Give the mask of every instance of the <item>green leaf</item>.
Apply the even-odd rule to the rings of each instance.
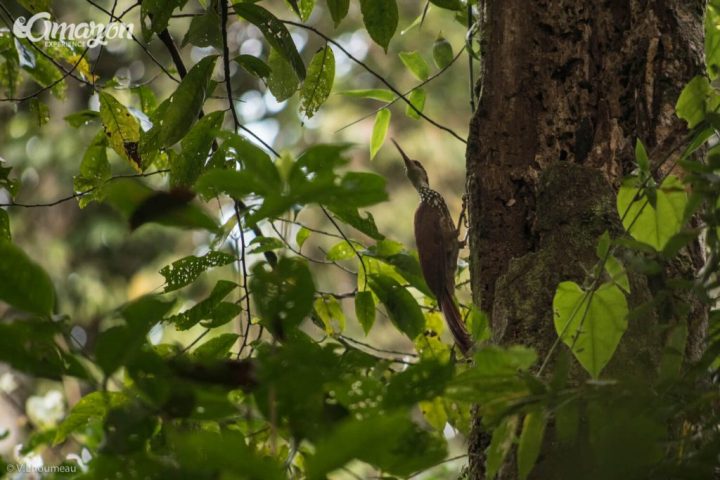
[[[472,305],[470,309],[469,328],[471,335],[476,344],[482,342],[489,340],[491,337],[491,333],[489,320],[487,314],[474,305]]]
[[[311,311],[313,304],[315,289],[313,278],[305,262],[298,258],[285,258],[281,259],[275,267],[269,270],[266,263],[256,264],[253,269],[253,275],[250,281],[250,287],[256,307],[260,315],[266,323],[266,327],[276,336],[282,339],[289,330],[296,328]]]
[[[198,257],[193,255],[185,257],[172,263],[173,264],[164,267],[160,270],[160,274],[165,278],[166,284],[164,292],[174,291],[191,283],[201,274],[209,268],[227,265],[235,261],[235,257],[222,252],[212,251],[201,257]]]
[[[58,427],[53,440],[53,445],[57,445],[65,441],[69,435],[75,432],[82,431],[94,424],[98,424],[104,420],[108,412],[112,409],[119,408],[128,403],[129,399],[123,393],[106,391],[96,391],[88,394],[81,398],[68,415]]]
[[[322,295],[321,297],[316,299],[314,303],[314,308],[315,312],[322,322],[326,333],[329,335],[334,335],[343,332],[346,324],[346,319],[341,306],[337,299],[329,295]]]
[[[311,118],[329,96],[333,85],[335,74],[335,60],[333,52],[329,45],[327,45],[316,53],[313,57],[308,68],[307,77],[300,92],[300,112]]]
[[[605,265],[605,269],[612,282],[622,289],[626,294],[630,294],[630,285],[627,273],[621,262],[613,256],[609,256],[606,261]]]
[[[154,295],[147,295],[130,303],[123,309],[122,314],[126,321],[126,325],[118,325],[105,330],[99,335],[95,347],[95,356],[96,362],[106,375],[110,375],[122,366],[128,365],[137,354],[146,340],[147,335],[153,325],[160,322],[164,316],[174,304],[175,300],[165,301]]]
[[[208,114],[198,121],[181,141],[182,153],[174,158],[170,165],[171,173],[171,185],[189,187],[195,182],[202,172],[215,138],[215,132],[221,128],[225,112],[219,111]]]
[[[417,302],[410,292],[391,277],[381,274],[370,274],[368,279],[371,289],[385,306],[389,317],[395,326],[412,340],[422,333],[425,323],[425,319]]]
[[[423,81],[429,77],[429,66],[423,57],[416,51],[410,52],[400,52],[399,56],[401,60],[406,67],[418,80]]]
[[[383,89],[359,89],[357,90],[349,90],[338,92],[342,95],[353,97],[366,98],[377,100],[388,103],[393,101],[396,97],[396,96],[392,91]]]
[[[608,255],[611,244],[611,239],[608,231],[607,230],[598,238],[598,244],[596,250],[596,254],[599,260],[604,260],[607,255]]]
[[[518,471],[520,479],[523,480],[527,478],[536,462],[539,456],[547,420],[545,414],[539,410],[531,410],[525,417],[523,423],[522,432],[520,436],[517,454]]]
[[[399,19],[398,10],[396,0],[361,0],[361,10],[364,24],[370,36],[374,42],[383,47],[386,53],[389,43],[396,31]]]
[[[463,11],[464,6],[460,0],[430,0],[430,4],[431,3],[441,8],[446,9],[457,11]]]
[[[315,4],[315,0],[300,0],[299,11],[300,9],[300,17],[303,21],[307,21],[310,17],[314,8]]]
[[[554,321],[555,328],[562,341],[569,347],[582,366],[596,379],[612,357],[627,327],[628,305],[624,294],[618,287],[611,283],[602,284],[595,292],[585,292],[576,283],[567,281],[559,284],[553,301]]]
[[[365,249],[363,245],[355,242],[351,246],[347,241],[343,240],[330,247],[326,254],[326,260],[335,261],[347,260],[354,257],[357,251]]]
[[[75,376],[85,380],[89,375],[75,357],[65,353],[57,347],[55,340],[57,336],[62,334],[60,322],[52,322],[48,320],[40,320],[36,318],[27,318],[13,322],[6,320],[0,324],[0,361],[15,369],[30,375],[57,380],[61,380],[62,376]],[[4,281],[0,275],[0,281]]]
[[[442,395],[446,386],[452,377],[454,369],[452,363],[444,363],[431,358],[410,366],[404,371],[393,376],[387,386],[387,391],[383,404],[388,408],[393,408],[405,406],[411,406],[422,400],[428,400]]]
[[[159,33],[166,29],[174,10],[184,4],[188,0],[143,0],[141,7],[141,18],[140,22],[145,41],[149,41],[152,33]]]
[[[285,248],[285,244],[279,238],[269,237],[255,237],[249,245],[252,249],[247,253],[252,254],[257,254]]]
[[[49,121],[50,117],[48,105],[42,102],[35,97],[30,100],[30,110],[34,118],[35,122],[38,127],[41,127]]]
[[[641,172],[650,172],[650,165],[648,155],[645,146],[639,138],[636,140],[635,155],[636,161],[639,167]]]
[[[687,321],[682,321],[670,328],[666,338],[666,343],[662,353],[662,357],[659,369],[660,381],[666,383],[678,380],[681,374],[687,345],[688,333]]]
[[[368,236],[376,240],[381,240],[386,237],[380,233],[375,222],[373,215],[369,212],[363,212],[364,216],[359,213],[355,208],[339,205],[330,206],[329,208],[332,213],[342,221]]]
[[[93,201],[101,201],[104,197],[102,188],[111,175],[111,169],[107,154],[107,139],[104,132],[100,131],[96,136],[88,147],[81,162],[79,174],[73,178],[73,185],[75,193],[86,192],[90,192],[78,198],[78,203],[81,209]]]
[[[490,480],[494,479],[503,464],[505,459],[511,448],[515,439],[515,433],[518,423],[518,415],[513,415],[504,418],[500,424],[493,430],[491,441],[486,453],[486,477]]]
[[[311,235],[311,231],[304,227],[301,227],[298,231],[296,235],[296,243],[301,250],[305,242],[309,237]]]
[[[623,225],[633,238],[651,246],[657,251],[661,251],[670,239],[680,231],[683,225],[684,215],[688,200],[683,184],[677,177],[669,174],[655,193],[655,205],[652,205],[648,197],[640,194],[638,177],[632,177],[624,181],[617,196],[617,209],[622,219]]]
[[[418,112],[422,112],[424,108],[426,99],[426,94],[425,89],[419,88],[412,91],[407,97],[410,102],[415,108],[412,108],[409,104],[406,108],[406,115],[413,119],[417,120],[421,118]]]
[[[0,300],[5,302],[19,309],[29,312],[48,316],[52,313],[55,303],[55,291],[51,280],[47,273],[21,250],[10,242],[0,240],[0,292]]]
[[[267,83],[269,89],[278,102],[281,102],[288,99],[297,91],[299,84],[298,76],[292,68],[290,63],[278,53],[276,49],[271,49],[268,60],[268,64],[271,70]]]
[[[213,338],[201,345],[193,351],[193,355],[196,359],[201,361],[220,360],[227,358],[229,351],[236,342],[240,335],[232,333],[225,333]]]
[[[90,110],[80,110],[64,117],[68,124],[76,128],[86,125],[92,122],[100,119],[100,115],[98,111]]]
[[[366,336],[372,328],[376,319],[375,308],[375,302],[371,291],[361,291],[356,294],[355,301],[355,310],[356,316],[363,329]]]
[[[376,116],[371,138],[370,147],[371,159],[373,159],[383,144],[386,138],[388,129],[390,124],[391,114],[390,110],[384,107]]]
[[[250,3],[238,3],[234,5],[235,10],[238,15],[256,26],[261,31],[268,42],[285,60],[289,62],[295,72],[300,80],[304,80],[306,75],[305,67],[290,34],[284,24],[273,15],[269,11],[258,5]]]
[[[222,38],[220,22],[221,20],[214,6],[205,11],[205,14],[194,16],[191,22],[188,30],[182,42],[181,47],[185,47],[189,43],[195,46],[204,47],[216,47],[219,51],[222,47]]]
[[[12,170],[12,167],[2,167],[3,161],[0,157],[0,189],[6,189],[12,198],[17,195],[19,188],[19,182],[16,180],[11,180],[9,176]]]
[[[129,112],[127,108],[112,96],[105,92],[100,92],[99,98],[100,104],[100,117],[104,127],[110,145],[120,157],[128,161],[133,168],[138,172],[143,171],[143,165],[140,157],[137,153],[137,148],[140,137],[140,125],[137,119]]]
[[[52,12],[52,4],[51,0],[18,0],[18,3],[33,14],[43,12]]]
[[[265,62],[258,58],[251,55],[242,54],[234,58],[234,59],[241,67],[251,74],[258,78],[266,81],[271,76],[271,68]]]
[[[10,225],[9,216],[6,210],[0,208],[0,243],[5,241],[10,242],[11,240],[11,232]]]
[[[197,119],[205,101],[211,76],[218,57],[214,55],[204,58],[191,68],[173,94],[156,109],[157,116],[153,115],[153,127],[147,134],[146,146],[144,151],[154,150],[156,140],[158,148],[170,147],[182,139],[188,132]]]
[[[443,69],[447,67],[452,63],[454,56],[452,46],[448,40],[441,35],[440,34],[434,43],[432,52],[435,65],[440,69]]]
[[[312,480],[326,478],[327,474],[341,467],[354,458],[364,461],[388,473],[405,477],[417,471],[421,471],[441,461],[446,454],[446,446],[443,440],[421,429],[408,419],[406,413],[392,413],[360,420],[353,419],[344,421],[333,431],[317,443],[315,455],[307,459],[307,477]]]
[[[707,70],[711,79],[716,79],[720,74],[720,30],[717,25],[720,25],[720,13],[718,10],[718,5],[710,2],[705,10],[705,19],[704,23],[705,31],[705,51]]]
[[[173,189],[168,192],[162,191],[153,191],[142,185],[131,195],[139,195],[135,198],[128,198],[127,192],[123,192],[124,188],[138,182],[128,179],[124,181],[114,181],[105,188],[108,203],[126,215],[130,224],[130,228],[134,230],[147,223],[155,223],[167,226],[189,229],[203,229],[213,232],[217,232],[219,228],[214,217],[210,216],[205,210],[193,203],[194,193],[189,190],[181,188]]]
[[[238,285],[233,282],[221,280],[216,284],[208,298],[181,313],[165,318],[164,321],[175,324],[177,330],[187,330],[191,328],[201,321],[213,317],[215,310],[224,298],[234,290]]]
[[[678,99],[676,106],[676,114],[688,123],[688,128],[692,129],[705,119],[707,113],[715,111],[720,103],[720,96],[715,92],[707,78],[703,76],[695,76],[683,89]]]
[[[326,0],[327,2],[328,9],[334,22],[335,27],[337,28],[342,20],[347,16],[349,9],[350,0]]]

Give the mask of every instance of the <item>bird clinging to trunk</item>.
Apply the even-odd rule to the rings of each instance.
[[[410,159],[397,143],[393,140],[405,163],[407,176],[420,195],[420,203],[414,216],[414,231],[421,268],[428,287],[435,296],[456,343],[464,355],[468,355],[473,347],[473,341],[466,327],[454,298],[455,274],[458,256],[461,245],[459,238],[459,226],[456,228],[445,201],[439,193],[429,187],[427,172],[419,161]]]

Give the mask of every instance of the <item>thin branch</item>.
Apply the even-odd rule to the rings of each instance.
[[[81,192],[77,192],[65,197],[46,203],[28,204],[12,201],[9,203],[0,203],[0,207],[18,207],[29,208],[52,207],[71,200],[85,196],[100,188],[106,184],[119,179],[130,178],[137,178],[146,177],[169,172],[169,169],[163,169],[147,173],[120,175],[114,176],[105,181],[102,186],[97,186]]]
[[[278,221],[298,226],[304,228],[309,231],[315,233],[321,234],[327,236],[339,239],[344,239],[340,235],[329,232],[324,231],[313,227],[309,227],[306,225],[300,222],[279,217],[276,217],[271,220]]]
[[[419,355],[415,353],[409,352],[405,352],[387,349],[380,348],[344,335],[338,335],[338,338],[342,339],[346,341],[354,344],[359,345],[368,349],[375,352],[395,355],[412,357],[416,359]]]
[[[239,359],[247,345],[248,338],[252,321],[252,316],[250,306],[250,297],[248,285],[247,260],[246,253],[246,244],[240,209],[237,201],[234,205],[234,210],[237,222],[237,227],[240,233],[240,240],[241,244],[240,259],[243,278],[242,284],[242,288],[245,296],[247,316],[247,322],[242,344],[236,358]]]
[[[352,242],[345,234],[335,220],[330,214],[325,207],[321,205],[320,207],[325,215],[345,241],[352,250],[359,261],[364,274],[364,289],[367,289],[367,283],[368,277],[366,267],[364,261],[362,257],[357,250]]]
[[[224,76],[229,105],[236,131],[241,126],[233,99],[233,95],[232,90],[229,52],[227,34],[228,8],[226,0],[220,0],[219,4],[221,21],[220,19],[221,28],[223,60]]]
[[[158,67],[172,80],[177,83],[180,81],[149,51],[148,47],[139,40],[135,35],[131,33],[131,38]],[[117,16],[92,0],[85,0],[90,4],[97,9],[109,15],[112,21],[122,22],[122,18],[131,10],[137,7],[142,2],[139,2],[125,10],[120,16]],[[177,73],[180,73],[179,68]]]
[[[327,42],[335,46],[349,58],[379,80],[396,95],[402,99],[412,110],[422,118],[441,130],[446,131],[460,141],[466,144],[468,142],[451,129],[435,121],[418,109],[408,98],[389,82],[380,74],[361,60],[354,56],[338,42],[334,40],[314,27],[290,20],[281,20],[280,21],[286,24],[290,25],[310,31],[322,38]]]
[[[464,50],[460,50],[447,65],[417,85],[403,93],[405,97],[414,91],[424,86],[444,73],[459,59]],[[368,118],[373,116],[381,110],[389,107],[397,102],[402,97],[396,96],[392,101],[385,103],[371,112],[354,121],[353,122],[342,127],[334,132],[337,133],[358,123]]]

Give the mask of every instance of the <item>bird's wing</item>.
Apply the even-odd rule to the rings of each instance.
[[[428,287],[436,297],[440,298],[440,293],[447,288],[447,251],[446,236],[444,228],[442,211],[422,202],[415,213],[415,235],[421,268]]]

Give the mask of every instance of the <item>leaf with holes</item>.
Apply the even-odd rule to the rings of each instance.
[[[73,182],[74,191],[77,193],[87,193],[77,198],[80,208],[83,208],[93,201],[99,201],[103,199],[103,192],[102,188],[111,175],[111,169],[107,154],[107,138],[104,132],[100,131],[93,140],[86,150],[80,165],[79,174],[74,177]]]
[[[110,145],[120,157],[128,161],[133,168],[140,173],[143,169],[142,162],[138,162],[138,157],[134,158],[128,150],[127,146],[133,144],[137,145],[140,139],[140,125],[137,119],[129,112],[127,108],[111,95],[101,91],[99,96],[100,104],[100,116]]]
[[[213,317],[213,313],[222,300],[235,289],[238,285],[232,282],[224,280],[219,280],[208,297],[194,306],[178,314],[165,318],[164,322],[173,323],[177,330],[188,330],[202,320],[208,319]]]
[[[162,116],[147,135],[152,136],[151,131],[158,129],[158,139],[160,147],[168,147],[173,145],[183,138],[190,129],[197,119],[205,100],[210,79],[218,56],[209,56],[204,58],[190,70],[172,95],[164,103],[165,107],[160,106],[157,110],[162,110]]]
[[[261,31],[268,42],[283,58],[289,62],[299,79],[304,80],[306,75],[306,70],[304,64],[291,36],[284,24],[266,9],[258,5],[250,3],[237,3],[233,6],[238,15],[253,24]]]
[[[215,136],[215,132],[221,128],[225,112],[217,111],[206,115],[196,123],[181,141],[182,153],[174,158],[170,165],[171,175],[171,185],[189,187],[195,182],[202,172],[210,152]]]
[[[300,92],[300,112],[311,118],[320,107],[327,99],[332,89],[335,73],[335,60],[333,52],[330,46],[325,46],[313,56],[308,68],[307,77]]]
[[[339,302],[335,297],[328,295],[322,295],[321,297],[316,299],[314,303],[314,310],[315,312],[322,322],[326,333],[332,335],[341,333],[345,330],[346,322],[346,318]]]
[[[276,49],[271,49],[268,59],[268,64],[271,70],[267,83],[269,89],[278,102],[281,102],[288,99],[298,90],[299,82],[296,72],[292,68],[289,62],[278,53]]]
[[[260,263],[254,266],[250,287],[256,307],[265,325],[276,337],[283,339],[289,331],[297,327],[312,310],[315,288],[312,276],[305,262],[297,258],[285,258],[281,259],[275,267],[270,270],[266,262]]]
[[[554,323],[557,334],[570,349],[583,367],[596,379],[612,357],[628,325],[628,304],[622,290],[612,283],[604,283],[593,292],[584,290],[574,282],[567,281],[559,284],[553,301]]]
[[[235,257],[225,253],[216,251],[212,251],[201,257],[191,255],[176,261],[160,270],[160,274],[164,277],[166,281],[165,292],[173,291],[183,287],[191,283],[201,274],[210,268],[227,265],[235,261]]]

